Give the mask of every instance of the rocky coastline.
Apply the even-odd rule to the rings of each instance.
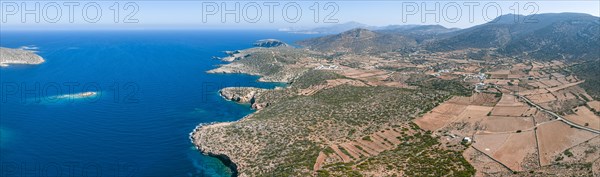
[[[288,82],[290,79],[273,79],[266,74],[260,73],[256,67],[246,62],[240,62],[246,60],[252,61],[256,55],[252,55],[254,54],[263,52],[262,49],[271,48],[287,48],[290,46],[278,40],[269,39],[267,40],[259,40],[253,45],[257,48],[252,48],[243,50],[225,51],[227,55],[226,57],[213,57],[229,63],[220,66],[217,68],[207,71],[207,73],[219,73],[226,74],[237,73],[261,76],[260,82],[272,81],[279,82]],[[252,116],[254,113],[247,115],[239,120],[231,122],[216,122],[199,124],[190,134],[190,139],[198,151],[204,154],[218,159],[232,171],[232,176],[238,176],[240,167],[244,167],[236,162],[236,157],[230,157],[224,152],[206,147],[202,137],[204,132],[212,128],[226,126],[230,125],[234,123],[241,122]],[[250,104],[252,109],[256,110],[257,112],[268,106],[268,103],[262,103],[256,102],[256,97],[271,89],[266,89],[251,87],[229,87],[219,90],[219,95],[226,100],[242,104]]]
[[[280,45],[276,47],[255,47],[241,50],[229,51],[224,52],[228,56],[222,57],[213,57],[224,62],[216,68],[206,71],[208,73],[216,73],[225,74],[238,73],[259,76],[259,82],[282,82],[287,83],[291,81],[302,73],[314,67],[315,66],[308,66],[313,63],[314,58],[325,58],[321,53],[293,47],[286,45]]]
[[[213,153],[210,151],[204,150],[200,144],[202,143],[198,141],[197,141],[201,135],[199,132],[203,126],[209,126],[217,124],[221,124],[218,122],[211,122],[213,123],[200,124],[196,126],[189,136],[191,142],[196,148],[199,151],[203,154],[212,157],[216,158],[220,161],[227,167],[231,170],[232,174],[231,176],[233,177],[237,177],[238,175],[238,168],[237,166],[227,155],[223,154]]]
[[[250,104],[252,109],[256,110],[260,110],[269,105],[267,104],[269,103],[260,103],[256,101],[256,97],[257,97],[261,94],[269,90],[269,89],[256,88],[252,87],[227,87],[229,88],[224,88],[219,91],[219,93],[224,99],[238,103],[243,104]]]
[[[189,137],[192,143],[202,154],[207,155],[211,157],[217,158],[219,160],[232,171],[232,177],[235,177],[239,175],[239,167],[236,163],[234,158],[228,156],[227,154],[210,149],[203,146],[204,144],[202,136],[203,130],[212,128],[216,127],[227,126],[239,122],[243,121],[252,116],[254,113],[245,116],[239,120],[230,122],[220,122],[202,123],[195,127],[193,131],[191,132]],[[255,102],[255,97],[264,92],[271,89],[266,89],[250,87],[227,87],[219,90],[219,94],[223,99],[231,101],[242,104],[250,104],[252,109],[256,110],[257,112],[264,108],[268,106],[268,103],[261,103]]]

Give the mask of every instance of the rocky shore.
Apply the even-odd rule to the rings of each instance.
[[[5,67],[10,65],[8,64],[39,64],[44,62],[44,59],[33,51],[20,49],[16,49],[6,48],[0,47],[0,66]]]
[[[250,104],[252,109],[256,110],[260,110],[268,106],[269,103],[261,102],[257,102],[256,99],[259,95],[269,90],[269,89],[256,88],[252,87],[230,87],[219,90],[219,93],[223,98],[227,100],[232,101],[243,104]],[[277,88],[275,89],[279,89],[281,88]]]
[[[231,123],[229,122],[222,123],[214,122],[212,123],[200,124],[191,132],[189,137],[191,142],[196,148],[198,150],[203,154],[219,159],[221,162],[231,170],[232,174],[231,176],[234,177],[238,176],[238,168],[237,166],[227,155],[223,154],[213,153],[215,152],[205,150],[202,146],[203,143],[200,140],[202,135],[201,131],[203,127],[208,126],[219,126],[219,124],[223,125],[227,125]]]
[[[238,170],[239,166],[235,163],[237,159],[235,156],[233,158],[229,157],[227,152],[217,150],[212,147],[206,145],[211,144],[208,139],[203,136],[212,130],[217,129],[220,127],[230,126],[232,124],[243,121],[252,116],[254,114],[250,114],[237,121],[229,122],[220,122],[204,123],[197,126],[190,134],[190,139],[192,143],[200,152],[204,154],[218,159],[226,166],[232,171],[232,176],[238,176],[239,174]],[[245,104],[251,104],[252,109],[259,111],[264,108],[268,106],[268,103],[260,103],[255,100],[257,96],[271,89],[266,89],[250,87],[228,87],[220,90],[219,89],[219,93],[224,99],[238,103]],[[281,88],[276,88],[277,90]]]
[[[231,51],[227,51],[223,52],[228,56],[222,57],[214,57],[214,58],[227,62],[231,62],[245,58],[250,56],[250,54],[257,50],[261,50],[257,48],[270,48],[277,47],[287,48],[291,48],[292,47],[288,44],[284,42],[274,39],[264,39],[258,41],[253,44],[254,47],[256,47],[255,49],[237,50]]]
[[[299,72],[303,72],[307,68],[295,69],[282,69],[287,68],[292,64],[284,60],[278,61],[278,55],[290,54],[290,50],[294,51],[299,50],[290,47],[286,44],[278,40],[270,39],[257,41],[254,45],[257,48],[251,48],[243,50],[226,51],[227,57],[217,58],[228,63],[206,72],[208,73],[238,73],[261,76],[259,81],[266,82],[288,82],[297,76]],[[221,129],[246,120],[255,115],[253,113],[237,121],[231,122],[216,122],[198,125],[190,134],[190,138],[192,142],[199,151],[204,154],[218,159],[224,163],[233,172],[232,176],[248,176],[243,173],[239,173],[238,169],[244,169],[248,164],[238,156],[232,155],[227,148],[223,149],[215,148],[214,143],[219,141],[213,141],[215,133],[223,135],[218,133]],[[220,96],[227,100],[243,104],[250,104],[252,108],[258,112],[266,107],[271,103],[265,102],[258,102],[256,98],[273,89],[266,89],[250,87],[229,87],[219,90]],[[233,137],[223,137],[222,135],[221,140]],[[282,90],[280,87],[273,90]]]
[[[241,50],[229,51],[225,52],[228,56],[217,59],[227,62],[214,69],[207,71],[207,73],[239,73],[260,76],[259,81],[264,82],[289,82],[294,78],[298,77],[302,73],[314,67],[309,64],[314,64],[314,58],[324,58],[321,53],[317,52],[309,51],[302,49],[296,48],[281,44],[276,47],[257,47]],[[277,45],[275,44],[263,44],[266,45]],[[270,40],[267,42],[274,42]]]
[[[250,103],[250,104],[254,103],[254,99],[256,95],[261,93],[265,91],[266,89],[257,88],[251,87],[229,87],[220,90],[219,93],[224,99],[232,101],[239,103]]]

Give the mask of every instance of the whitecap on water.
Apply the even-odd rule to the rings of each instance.
[[[34,45],[26,45],[28,46],[23,46],[19,47],[19,49],[24,50],[28,50],[35,51],[39,49],[40,48]]]
[[[80,101],[97,101],[101,95],[101,92],[82,92],[80,93],[68,94],[49,96],[41,98],[41,99],[37,98],[33,98],[27,99],[28,103],[48,104],[63,103],[70,103]]]

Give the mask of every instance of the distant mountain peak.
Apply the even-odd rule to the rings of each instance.
[[[320,34],[335,34],[344,32],[352,29],[359,28],[368,28],[371,26],[354,21],[350,21],[348,22],[343,23],[329,24],[324,26],[318,27],[312,29],[292,30],[286,30],[296,33]]]
[[[510,24],[522,22],[523,20],[526,16],[518,14],[514,14],[510,13],[511,14],[507,14],[501,15],[497,17],[489,23],[500,24]]]
[[[346,22],[338,25],[345,25],[360,26],[369,26],[367,25],[359,22],[353,21],[348,21],[350,22]]]
[[[355,28],[344,32],[342,33],[360,33],[369,32],[373,32],[365,28]]]
[[[359,38],[372,37],[376,35],[374,32],[364,28],[355,28],[348,31],[344,32],[339,35],[343,36],[347,36],[350,37]]]
[[[493,21],[465,29],[447,28],[440,25],[392,25],[380,28],[370,27],[356,27],[335,35],[330,35],[298,42],[302,46],[317,50],[326,51],[363,53],[368,52],[402,51],[409,52],[420,50],[428,50],[433,52],[457,50],[473,48],[494,50],[498,54],[507,56],[546,60],[555,59],[575,60],[588,59],[597,59],[599,52],[596,47],[600,45],[600,18],[588,14],[574,13],[551,13],[530,15],[508,14],[499,16]]]

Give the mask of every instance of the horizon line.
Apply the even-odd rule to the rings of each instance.
[[[228,24],[218,25],[212,24],[209,26],[200,26],[203,24],[151,24],[129,23],[124,23],[118,24],[114,23],[105,23],[99,24],[95,23],[87,24],[74,24],[70,23],[64,24],[57,23],[45,24],[7,24],[0,22],[3,27],[0,31],[14,31],[18,30],[35,31],[113,31],[154,30],[156,31],[161,30],[246,30],[269,31],[279,31],[286,32],[281,29],[292,28],[294,27],[270,27],[250,26],[241,27],[236,25],[245,26],[242,24]],[[494,18],[494,20],[476,24],[468,27],[451,27],[438,23],[429,24],[421,23],[393,23],[382,25],[372,25],[355,20],[350,20],[344,22],[332,23],[310,27],[303,27],[300,24],[298,27],[310,29],[329,27],[351,23],[356,23],[370,27],[406,26],[414,25],[415,26],[429,26],[436,25],[451,29],[468,29],[480,25],[490,23],[502,17],[509,15],[528,16],[532,16],[548,14],[583,14],[598,18],[600,23],[600,17],[593,14],[581,12],[550,12],[548,13],[543,13],[527,15],[510,13],[500,15]],[[59,27],[59,25],[66,25],[67,27]],[[37,28],[34,27],[47,27],[43,29]],[[120,27],[116,25],[124,25]],[[294,31],[286,31],[290,33]]]

